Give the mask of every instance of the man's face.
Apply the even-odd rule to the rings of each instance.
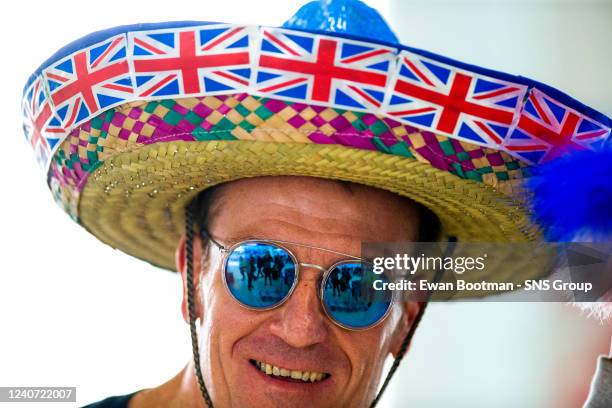
[[[199,332],[202,373],[216,407],[329,407],[368,406],[374,397],[385,359],[398,349],[418,310],[417,304],[396,304],[385,321],[371,329],[360,331],[350,331],[339,327],[326,317],[318,296],[317,285],[322,273],[315,268],[300,268],[299,282],[292,295],[281,307],[267,311],[248,310],[236,302],[227,291],[222,278],[222,254],[211,244],[202,265],[196,264],[194,269],[202,272],[197,307],[201,325]],[[317,246],[359,256],[362,242],[416,240],[418,228],[418,212],[415,204],[390,192],[354,184],[349,185],[322,179],[303,177],[261,177],[241,180],[221,186],[212,205],[209,220],[209,232],[219,242],[229,245],[246,238],[264,238],[290,241]],[[326,373],[329,377],[319,382],[302,382],[265,375],[252,362],[261,362],[288,370]],[[318,264],[327,268],[343,257],[332,253],[288,244],[287,248],[295,254],[299,262]]]

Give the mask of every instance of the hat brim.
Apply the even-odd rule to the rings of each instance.
[[[49,175],[50,186],[58,202],[81,224],[99,239],[117,249],[165,269],[175,270],[175,249],[184,230],[184,208],[200,191],[218,184],[246,177],[269,176],[307,176],[350,181],[394,192],[423,204],[439,217],[442,227],[441,241],[452,235],[462,243],[526,243],[540,241],[538,226],[531,222],[521,187],[522,179],[529,175],[529,168],[506,154],[419,130],[375,115],[285,102],[243,94],[235,95],[133,102],[110,109],[71,132],[53,157]],[[509,250],[510,261],[502,256],[487,263],[488,268],[462,276],[468,281],[521,282],[545,274],[545,265],[529,254]],[[454,274],[446,274],[444,280],[452,279]],[[461,294],[479,296],[477,292]]]
[[[179,239],[184,231],[184,207],[198,192],[217,184],[246,177],[299,175],[351,181],[394,192],[424,204],[440,218],[444,235],[451,235],[464,242],[528,242],[539,240],[539,232],[531,222],[525,209],[514,200],[481,183],[463,179],[415,160],[371,151],[356,150],[344,146],[235,140],[231,141],[206,141],[157,143],[111,157],[91,174],[79,200],[79,215],[82,225],[101,240],[115,248],[168,270],[175,270],[175,253]],[[529,258],[521,259],[515,255],[513,262],[506,265],[491,266],[482,273],[472,273],[465,278],[469,281],[493,280],[518,283],[543,275],[543,263]]]

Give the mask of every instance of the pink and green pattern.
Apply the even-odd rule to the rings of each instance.
[[[109,110],[74,129],[55,154],[50,171],[50,183],[57,198],[73,217],[77,218],[77,198],[89,175],[109,157],[119,153],[135,150],[144,145],[181,140],[191,142],[215,140],[254,140],[285,143],[306,143],[343,145],[351,148],[378,151],[388,154],[402,156],[429,163],[434,167],[451,173],[461,178],[492,185],[504,191],[503,185],[530,176],[530,168],[508,154],[414,128],[391,119],[371,114],[254,96],[243,94],[173,99],[125,104]]]

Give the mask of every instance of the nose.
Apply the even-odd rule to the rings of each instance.
[[[293,293],[277,312],[277,318],[273,320],[270,327],[270,331],[291,346],[295,348],[305,348],[325,341],[327,336],[328,330],[326,323],[317,293],[317,279],[303,279],[301,277]]]

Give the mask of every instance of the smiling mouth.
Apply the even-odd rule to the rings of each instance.
[[[301,382],[307,382],[314,383],[323,381],[331,376],[330,374],[321,372],[311,371],[289,370],[291,369],[282,368],[265,362],[254,360],[249,360],[249,362],[263,373],[269,376],[288,381]]]

